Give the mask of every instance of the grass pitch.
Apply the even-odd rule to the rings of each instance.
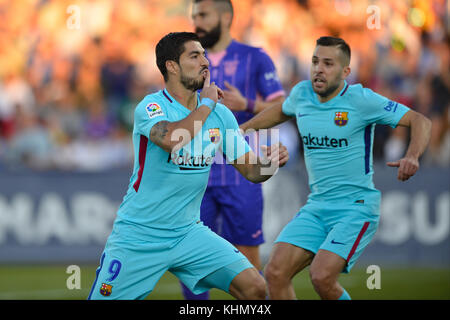
[[[367,281],[370,275],[363,269],[355,268],[347,275],[341,275],[340,282],[346,289],[353,299],[375,300],[379,299],[394,300],[432,299],[445,300],[450,300],[450,269],[381,269],[381,288],[369,290],[367,286]],[[96,266],[81,265],[81,288],[69,290],[66,283],[70,274],[66,273],[67,266],[63,265],[43,266],[5,265],[0,267],[0,300],[85,300],[89,294],[91,286],[95,278]],[[177,278],[171,274],[167,272],[158,283],[154,290],[147,298],[151,300],[179,300],[183,299]],[[304,270],[294,278],[294,286],[298,299],[314,300],[319,299],[310,282],[308,270]],[[211,299],[218,300],[225,300],[234,299],[232,296],[214,288],[211,292]]]

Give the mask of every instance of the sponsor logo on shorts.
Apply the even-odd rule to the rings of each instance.
[[[250,236],[252,236],[252,238],[257,238],[260,234],[261,236],[262,231],[260,230],[258,230]]]

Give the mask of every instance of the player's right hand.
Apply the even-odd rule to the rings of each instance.
[[[417,158],[409,157],[405,157],[397,161],[387,162],[387,165],[391,167],[397,167],[398,169],[398,174],[397,179],[401,181],[405,181],[412,177],[418,170],[419,168],[419,162]]]
[[[203,98],[209,98],[216,102],[218,102],[218,100],[223,98],[223,92],[220,88],[216,86],[215,82],[210,83],[210,74],[209,70],[205,70],[205,79],[204,83],[203,88],[200,94],[200,100]]]

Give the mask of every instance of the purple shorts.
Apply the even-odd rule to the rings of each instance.
[[[263,205],[262,184],[245,183],[235,186],[211,186],[207,188],[201,206],[201,219],[206,226],[233,244],[237,245],[256,246],[264,243],[262,228]]]

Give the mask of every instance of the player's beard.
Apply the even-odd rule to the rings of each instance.
[[[326,98],[335,92],[335,91],[340,85],[340,79],[337,79],[329,85],[324,91],[318,91],[314,90],[316,94],[317,94],[323,98]]]
[[[183,71],[181,69],[181,73],[180,80],[181,84],[187,89],[192,91],[196,91],[202,89],[204,84],[205,79],[203,77],[199,80],[195,78],[189,77],[184,75]]]
[[[199,32],[203,32],[204,34],[203,36],[199,37],[200,42],[203,47],[207,49],[212,47],[220,40],[221,32],[221,22],[219,19],[217,26],[208,32],[205,30],[200,28],[196,28],[195,32],[198,34]]]

